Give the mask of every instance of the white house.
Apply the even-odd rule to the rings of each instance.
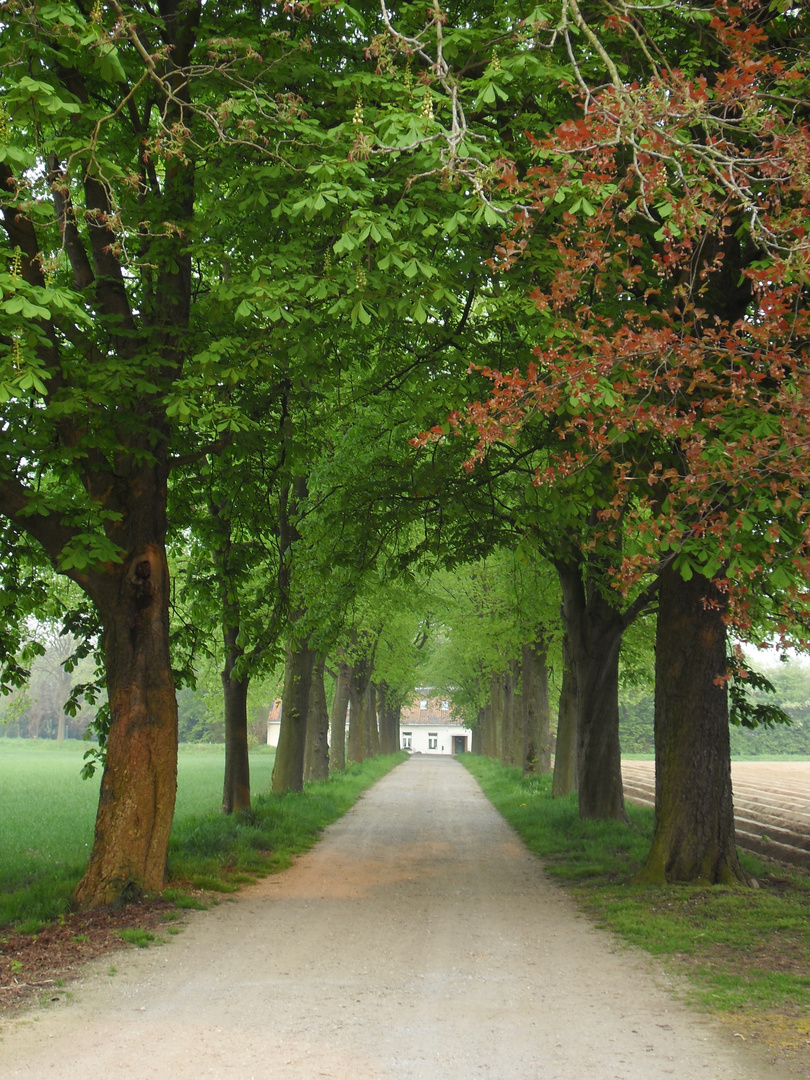
[[[401,747],[411,753],[440,754],[450,755],[469,752],[471,748],[471,731],[451,716],[449,702],[438,698],[428,697],[426,691],[422,691],[426,696],[419,697],[413,706],[403,708],[400,720],[400,737]]]
[[[267,745],[276,748],[278,744],[280,732],[281,721],[282,703],[279,698],[273,701],[268,718],[267,725]]]

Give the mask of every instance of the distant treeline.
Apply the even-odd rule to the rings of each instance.
[[[748,691],[752,702],[766,702],[780,706],[791,719],[791,725],[779,724],[769,728],[749,729],[731,724],[730,733],[732,755],[738,756],[801,755],[810,756],[810,667],[794,662],[769,666],[756,665],[776,689],[774,694],[766,695],[758,691]],[[623,690],[620,699],[620,733],[622,752],[628,754],[652,754],[654,750],[653,731],[654,699],[652,689],[629,687]]]

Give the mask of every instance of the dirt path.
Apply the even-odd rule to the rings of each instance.
[[[778,1080],[787,1076],[672,1000],[651,963],[591,927],[518,841],[460,764],[448,758],[416,757],[387,776],[294,867],[245,891],[235,900],[192,918],[182,934],[161,948],[118,954],[115,975],[108,975],[110,958],[75,987],[73,1001],[5,1023],[0,1051],[0,1078],[175,1080],[394,1080],[664,1080]]]

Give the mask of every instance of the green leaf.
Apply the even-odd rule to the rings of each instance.
[[[358,301],[353,308],[350,316],[352,325],[355,325],[358,321],[364,325],[369,325],[371,322],[372,316],[366,309],[361,301]]]

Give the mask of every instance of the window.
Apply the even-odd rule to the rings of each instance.
[[[428,733],[428,749],[437,749],[438,743],[438,738],[437,733]]]
[[[449,711],[449,701],[445,700],[444,699],[441,703],[441,711],[445,712]]]
[[[426,699],[421,699],[420,702],[420,710],[422,711],[426,711],[428,703]]]
[[[402,749],[412,749],[412,732],[402,732]]]

